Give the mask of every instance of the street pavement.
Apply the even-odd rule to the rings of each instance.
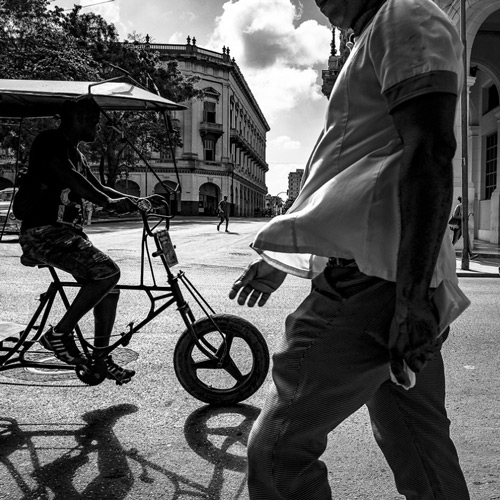
[[[94,387],[83,386],[70,370],[53,375],[27,370],[0,371],[0,500],[163,499],[248,500],[245,484],[245,449],[249,431],[262,406],[270,376],[259,391],[241,404],[230,408],[212,408],[191,397],[176,380],[172,359],[175,344],[184,327],[173,307],[137,334],[117,355],[138,373],[130,384],[119,387],[108,381]],[[460,285],[473,304],[455,323],[443,351],[448,374],[447,403],[452,432],[474,500],[500,500],[499,367],[499,363],[498,253],[490,246],[463,272],[460,256],[456,257]],[[233,218],[228,233],[216,231],[216,219],[179,217],[172,221],[171,231],[181,268],[217,312],[236,314],[254,323],[264,335],[271,352],[279,345],[285,319],[308,292],[309,282],[290,276],[264,308],[242,308],[226,297],[231,284],[254,255],[248,244],[266,220]],[[393,484],[392,475],[372,437],[366,409],[362,408],[333,433],[324,456],[335,499],[401,500]],[[49,281],[46,271],[21,267],[17,243],[0,242],[1,287],[0,292],[0,321],[25,323]],[[140,227],[139,222],[121,219],[112,223],[99,221],[88,228],[91,240],[115,258],[122,270],[121,283],[134,283],[138,278]],[[116,331],[126,330],[128,320],[142,316],[148,301],[126,291],[122,293]],[[83,329],[91,329],[91,320],[83,321]],[[61,314],[61,308],[56,306],[54,314]]]

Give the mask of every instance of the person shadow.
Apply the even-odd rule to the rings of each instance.
[[[23,431],[15,419],[0,416],[0,463],[10,474],[22,494],[22,500],[48,499],[59,500],[121,500],[127,497],[132,488],[140,490],[140,485],[133,486],[137,480],[148,485],[159,480],[158,475],[166,477],[174,487],[172,500],[188,493],[194,498],[222,499],[224,484],[224,471],[229,470],[242,473],[244,479],[232,498],[240,498],[246,482],[246,446],[249,432],[260,411],[257,407],[244,404],[228,407],[204,406],[194,411],[185,421],[184,434],[186,441],[193,451],[214,466],[212,477],[208,485],[200,484],[148,459],[134,448],[125,450],[112,429],[119,419],[139,410],[135,405],[123,404],[87,412],[82,417],[86,424],[75,431],[71,429],[43,430]],[[76,445],[50,463],[42,465],[35,442],[38,437],[59,439],[63,437],[75,438]],[[74,485],[79,469],[85,467],[94,453],[97,457],[97,475],[82,489]],[[33,466],[32,479],[26,477],[10,457],[15,451],[27,451]],[[130,465],[132,461],[138,464],[141,472],[135,476]],[[219,426],[218,422],[230,422]]]

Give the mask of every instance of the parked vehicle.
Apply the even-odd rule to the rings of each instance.
[[[6,232],[10,233],[12,232],[17,233],[20,229],[21,221],[16,218],[13,212],[12,207],[13,200],[15,195],[17,191],[17,188],[10,187],[2,190],[0,190],[0,233]]]

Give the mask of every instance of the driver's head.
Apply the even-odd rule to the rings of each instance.
[[[92,97],[85,96],[75,100],[68,100],[64,102],[61,115],[61,126],[67,130],[70,130],[72,135],[79,141],[88,142],[94,142],[100,115],[100,109]]]

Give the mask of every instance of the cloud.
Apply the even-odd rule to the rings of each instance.
[[[266,174],[266,183],[269,193],[273,195],[277,195],[280,193],[286,193],[288,189],[288,175],[290,172],[294,172],[298,169],[303,169],[305,164],[297,163],[269,163],[269,170]]]
[[[322,98],[319,85],[317,83],[318,74],[314,69],[310,68],[301,69],[279,65],[275,65],[265,70],[256,71],[252,69],[242,69],[244,76],[266,117],[271,122],[278,118],[280,114],[292,109],[302,102],[310,100],[318,100]]]
[[[111,3],[100,4],[96,4],[92,6],[92,11],[101,16],[108,22],[116,25],[121,24],[120,13],[120,4],[117,2],[109,2]],[[85,12],[88,10],[84,8],[81,12]]]
[[[267,142],[268,147],[277,148],[277,149],[294,150],[300,149],[301,145],[299,141],[292,140],[289,136],[281,136],[271,140]]]
[[[196,14],[191,11],[182,11],[179,16],[181,20],[185,21],[192,22],[197,18]]]
[[[186,42],[186,38],[182,32],[174,32],[169,38],[167,42],[167,43],[172,44],[183,44]]]
[[[291,109],[303,100],[321,98],[320,88],[317,82],[320,68],[326,68],[330,49],[331,32],[328,28],[310,20],[300,23],[300,10],[293,5],[290,0],[237,0],[224,3],[223,13],[216,21],[216,28],[208,45],[217,51],[223,45],[230,47],[231,52],[268,120],[273,121],[280,112]]]

